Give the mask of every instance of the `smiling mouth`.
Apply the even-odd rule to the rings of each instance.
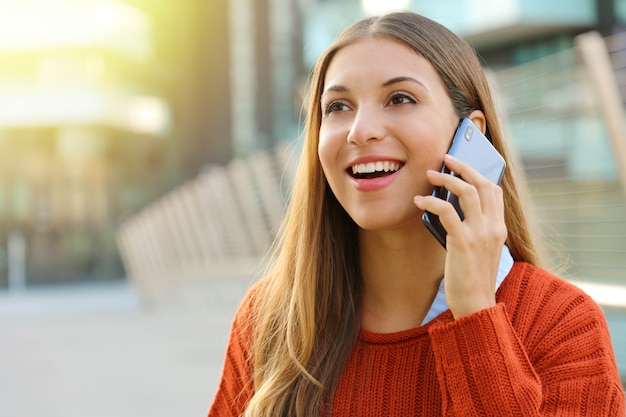
[[[403,165],[401,162],[393,161],[379,161],[375,162],[356,164],[348,168],[347,173],[354,178],[359,179],[371,179],[391,175],[398,171]]]

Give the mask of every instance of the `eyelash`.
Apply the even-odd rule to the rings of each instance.
[[[390,105],[399,105],[412,103],[413,105],[419,101],[413,97],[413,96],[405,92],[399,91],[401,92],[396,92],[391,95],[388,101]],[[324,115],[328,115],[336,111],[342,111],[340,110],[333,110],[333,107],[340,105],[346,107],[348,106],[341,100],[337,100],[328,104],[325,108]],[[398,98],[405,99],[407,100],[407,102],[401,103],[393,103],[393,101]]]
[[[339,99],[328,104],[328,106],[326,106],[324,113],[324,115],[328,115],[331,113],[335,112],[335,110],[332,110],[334,106],[339,105],[346,107],[347,107],[345,103]]]
[[[405,92],[399,91],[401,92],[396,92],[392,94],[389,100],[389,102],[393,105],[392,101],[398,98],[402,98],[408,100],[408,103],[399,103],[394,105],[413,103],[412,104],[419,102],[411,95]]]

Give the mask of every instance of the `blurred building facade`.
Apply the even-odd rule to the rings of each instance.
[[[62,0],[51,2],[36,0],[0,0],[0,288],[15,285],[118,279],[125,276],[114,239],[117,224],[172,188],[197,175],[208,164],[223,164],[233,158],[296,136],[298,126],[294,87],[302,76],[302,66],[299,15],[296,0],[186,0],[180,3],[163,0]]]
[[[13,243],[22,241],[25,247],[24,270],[28,284],[112,277],[120,276],[120,265],[115,248],[113,224],[126,212],[137,208],[160,191],[159,182],[148,173],[161,171],[163,166],[163,142],[170,128],[170,107],[153,81],[144,75],[151,55],[150,23],[141,12],[121,2],[10,2],[0,1],[0,197],[0,285],[8,283],[11,265],[17,264],[13,254]]]
[[[114,238],[116,226],[126,217],[183,182],[198,175],[207,165],[219,164],[298,136],[301,124],[300,111],[307,75],[315,60],[340,30],[384,4],[409,8],[443,23],[475,46],[488,67],[495,69],[518,65],[572,47],[574,36],[595,28],[606,36],[626,26],[626,0],[551,0],[504,0],[495,3],[487,0],[424,1],[294,0],[186,0],[178,3],[165,0],[59,0],[51,3],[39,0],[0,0],[0,287],[9,285],[12,237],[23,236],[26,248],[26,282],[31,284],[112,279],[124,277]]]
[[[567,0],[557,0],[546,2],[539,0],[505,0],[494,3],[488,0],[465,0],[430,2],[419,0],[393,0],[382,2],[363,0],[302,0],[305,29],[304,39],[306,50],[306,61],[309,66],[332,40],[338,32],[355,20],[373,13],[382,13],[396,6],[414,11],[435,20],[444,25],[473,45],[490,68],[517,65],[571,47],[573,38],[578,34],[591,30],[598,30],[605,36],[620,30],[626,25],[626,0],[581,0],[574,3]]]

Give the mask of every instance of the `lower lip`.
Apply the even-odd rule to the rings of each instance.
[[[367,192],[376,191],[380,190],[384,188],[394,181],[399,171],[393,172],[393,174],[375,178],[369,179],[357,179],[347,174],[357,190]]]

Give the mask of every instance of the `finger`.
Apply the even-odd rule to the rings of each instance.
[[[488,184],[492,184],[491,181],[481,174],[480,172],[470,165],[452,156],[453,155],[446,154],[444,157],[444,162],[447,167],[457,175],[462,177],[464,181],[477,187]]]
[[[504,216],[504,205],[502,189],[478,173],[480,185],[476,186],[454,176],[436,171],[427,171],[427,177],[433,185],[441,186],[458,196],[460,206],[464,214],[465,221],[472,224],[474,237],[483,236],[492,236],[504,241],[506,239],[507,231]],[[456,222],[458,216],[447,216],[443,210],[439,220],[449,233],[448,227],[457,227]],[[464,172],[478,172],[465,163]],[[464,231],[459,228],[457,233],[460,237]],[[454,173],[459,174],[461,170],[459,169]],[[482,239],[474,239],[479,241]]]
[[[481,212],[487,215],[493,216],[500,215],[503,209],[502,189],[480,173],[480,172],[468,164],[449,155],[446,155],[445,160],[447,166],[458,175],[462,177],[465,182],[475,187],[478,193],[481,205]],[[449,189],[461,198],[462,189],[457,190]],[[454,188],[454,183],[450,185]]]
[[[444,174],[437,171],[427,171],[427,179],[434,185],[443,187],[458,197],[460,206],[466,218],[482,215],[482,204],[478,190],[475,186],[466,182],[461,178],[447,174]]]
[[[430,196],[415,196],[414,202],[420,210],[427,211],[438,216],[441,223],[449,235],[459,233],[462,227],[462,222],[456,210],[451,203],[436,197]]]

